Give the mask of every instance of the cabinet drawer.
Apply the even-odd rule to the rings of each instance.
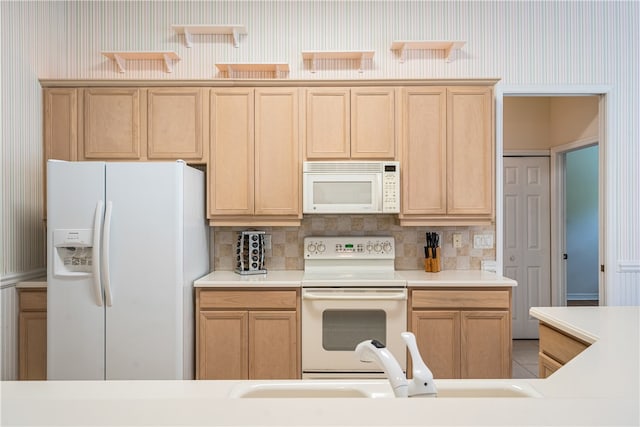
[[[230,308],[253,309],[297,309],[297,290],[264,290],[256,291],[234,290],[219,291],[203,290],[199,290],[199,305],[200,309],[212,308],[213,309],[222,308],[226,309]]]
[[[563,365],[541,352],[539,352],[539,378],[546,378],[548,377],[562,367]]]
[[[568,336],[554,329],[543,324],[540,324],[539,329],[539,340],[540,352],[545,354],[552,358],[561,364],[565,364],[588,347],[588,344],[582,342],[574,338]]]
[[[511,298],[509,289],[501,290],[434,290],[416,290],[412,291],[412,308],[448,308],[461,309],[482,308],[509,309]]]
[[[19,290],[19,305],[20,311],[46,311],[47,305],[47,296],[46,291],[40,290],[36,291],[32,290]]]

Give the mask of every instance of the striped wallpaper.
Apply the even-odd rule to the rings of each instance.
[[[526,86],[604,85],[612,87],[608,95],[608,140],[605,148],[607,213],[606,281],[608,304],[640,304],[640,183],[639,78],[640,3],[595,1],[591,2],[377,1],[111,1],[1,2],[0,7],[2,34],[0,47],[1,75],[2,201],[0,274],[3,286],[45,267],[44,228],[42,221],[42,105],[39,79],[220,79],[215,62],[286,62],[290,65],[289,79],[479,78],[500,77],[499,87]],[[161,61],[128,61],[126,73],[119,73],[115,63],[99,54],[103,50],[173,50],[180,56],[171,73],[165,73]],[[192,49],[186,47],[184,39],[173,32],[171,24],[243,24],[249,33],[240,37],[238,49],[234,47],[230,35],[195,35]],[[441,51],[407,51],[405,63],[389,48],[394,40],[464,40],[468,43],[447,64]],[[301,52],[307,50],[375,50],[373,61],[365,61],[364,72],[358,74],[356,61],[327,60],[319,63],[315,74],[302,59]]]

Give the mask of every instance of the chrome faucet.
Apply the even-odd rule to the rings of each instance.
[[[395,396],[398,397],[437,397],[437,390],[433,378],[433,374],[424,362],[418,350],[414,334],[410,332],[403,332],[401,336],[405,342],[408,348],[412,359],[413,369],[413,379],[407,380],[403,371],[398,362],[385,345],[376,340],[367,340],[362,342],[357,345],[355,351],[360,360],[364,362],[375,362],[383,369],[389,380]]]

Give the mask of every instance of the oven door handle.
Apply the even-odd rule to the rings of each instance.
[[[321,292],[307,291],[303,290],[302,295],[302,299],[309,300],[356,300],[360,301],[367,300],[377,300],[394,301],[407,300],[407,295],[405,291],[397,292],[389,292],[354,294],[350,294],[338,292]]]

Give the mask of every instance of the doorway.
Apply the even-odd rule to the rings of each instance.
[[[513,326],[514,338],[537,338],[537,330],[522,328],[516,324],[527,317],[530,306],[542,305],[565,306],[568,292],[564,278],[566,274],[564,259],[566,239],[557,237],[564,232],[564,225],[558,225],[560,206],[566,206],[558,201],[559,196],[564,197],[564,192],[559,190],[558,185],[563,181],[558,178],[558,170],[565,167],[564,158],[558,141],[572,141],[578,145],[585,145],[584,133],[589,134],[590,146],[599,143],[600,156],[598,160],[597,187],[600,191],[598,210],[597,267],[601,266],[604,255],[603,197],[601,192],[604,185],[603,161],[606,130],[606,96],[608,88],[573,88],[560,87],[555,89],[546,88],[544,93],[520,88],[498,92],[497,103],[497,149],[499,170],[503,170],[510,160],[502,154],[519,157],[547,157],[550,161],[550,201],[551,206],[549,218],[550,228],[550,259],[551,273],[540,292],[531,289],[524,279],[518,279],[520,289],[514,289],[514,321]],[[515,266],[509,264],[511,255],[507,240],[509,236],[506,201],[507,181],[498,180],[496,192],[504,197],[498,198],[496,232],[498,241],[502,243],[496,254],[500,270],[506,276],[511,277],[514,268],[523,269],[527,264]],[[510,115],[511,99],[528,105],[529,110],[515,119]],[[572,107],[585,99],[592,104],[592,114],[585,123],[584,111]],[[597,279],[599,302],[604,306],[604,274],[600,272]],[[523,137],[515,147],[508,140],[515,128]],[[593,297],[593,292],[578,296],[583,299]],[[570,292],[572,297],[578,297],[577,292]],[[571,146],[566,151],[576,150]]]
[[[581,305],[599,305],[601,300],[599,283],[600,269],[599,255],[600,241],[600,193],[599,178],[600,148],[597,141],[585,140],[553,148],[551,152],[553,175],[552,191],[553,195],[552,222],[559,238],[554,242],[555,252],[560,255],[556,261],[555,274],[558,285],[556,289],[558,305],[576,306]]]

